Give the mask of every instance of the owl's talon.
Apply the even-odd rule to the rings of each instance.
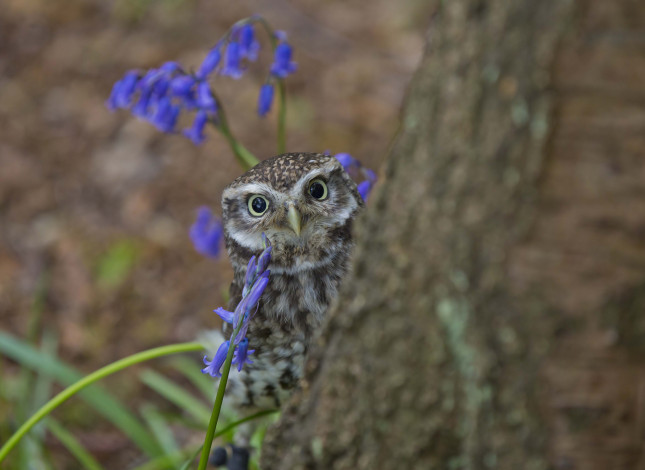
[[[249,462],[250,454],[248,449],[244,447],[239,447],[231,445],[232,452],[228,459],[228,463],[227,466],[228,470],[248,470],[248,466]]]
[[[220,467],[226,465],[229,456],[226,448],[222,447],[216,447],[211,454],[209,461],[210,464],[215,467]]]

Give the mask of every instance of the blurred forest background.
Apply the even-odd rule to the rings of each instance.
[[[85,372],[132,353],[157,345],[193,340],[200,331],[218,325],[212,309],[221,305],[232,274],[226,256],[213,262],[193,251],[187,232],[198,206],[207,204],[220,214],[220,191],[241,172],[224,140],[210,128],[206,142],[198,148],[181,136],[165,135],[125,112],[110,113],[104,105],[113,84],[127,69],[156,67],[172,59],[189,68],[197,66],[214,43],[237,20],[255,13],[265,16],[275,28],[287,31],[300,70],[289,80],[288,151],[349,152],[368,166],[377,169],[385,157],[397,127],[399,110],[407,86],[422,52],[429,13],[427,3],[418,0],[357,2],[301,0],[297,1],[131,0],[73,0],[62,2],[39,0],[5,0],[0,15],[0,328],[22,338],[29,335],[30,324],[40,315],[39,328],[54,332],[59,339],[58,355]],[[257,65],[240,82],[218,77],[216,86],[238,138],[261,159],[275,155],[275,111],[263,120],[256,115],[257,95],[271,56],[265,48]],[[82,441],[91,451],[114,456],[130,445],[115,429],[76,400],[55,413],[72,432],[83,431]],[[150,391],[136,377],[136,369],[110,378],[108,386],[134,407]],[[17,375],[20,367],[3,358],[0,384]],[[11,419],[11,403],[0,402],[0,422]]]

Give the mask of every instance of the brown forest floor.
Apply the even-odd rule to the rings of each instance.
[[[200,330],[217,326],[212,309],[222,304],[231,273],[226,256],[216,262],[202,258],[192,248],[187,233],[197,207],[207,203],[219,214],[220,190],[240,172],[222,138],[209,129],[207,142],[198,148],[182,137],[163,135],[125,112],[110,113],[103,105],[114,81],[130,68],[157,66],[170,59],[196,67],[208,49],[233,22],[252,13],[263,13],[276,28],[288,31],[300,71],[289,80],[288,150],[349,152],[373,168],[380,167],[396,130],[401,101],[421,53],[429,6],[422,0],[353,2],[300,0],[296,1],[152,0],[75,0],[53,2],[44,0],[6,0],[0,14],[0,329],[24,336],[39,280],[49,278],[44,295],[43,325],[60,335],[59,355],[85,372],[139,350],[162,344],[192,340]],[[274,154],[275,113],[263,121],[255,115],[257,93],[267,65],[265,54],[264,67],[256,65],[248,76],[237,82],[221,78],[216,86],[227,105],[233,128],[245,145],[262,159]],[[111,379],[109,386],[134,403],[144,390],[140,383],[124,373]],[[101,436],[111,428],[92,417],[72,412],[68,426]],[[0,420],[7,418],[7,408],[0,406]],[[8,363],[5,373],[15,373],[18,368]]]

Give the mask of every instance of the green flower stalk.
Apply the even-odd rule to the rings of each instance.
[[[238,365],[239,372],[245,363],[249,361],[247,356],[253,352],[248,350],[248,339],[245,338],[249,323],[257,309],[257,305],[265,288],[268,284],[270,271],[266,269],[270,263],[272,248],[268,239],[263,235],[265,249],[258,259],[253,256],[248,264],[242,298],[234,312],[229,312],[221,308],[214,310],[225,322],[235,325],[229,341],[224,342],[219,348],[212,361],[204,360],[206,367],[201,371],[215,377],[220,377],[220,381],[201,455],[198,470],[204,470],[207,465],[224,397],[227,382],[231,367],[234,362]]]

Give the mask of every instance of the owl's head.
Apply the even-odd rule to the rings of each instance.
[[[262,162],[232,182],[223,192],[222,199],[224,227],[229,255],[240,251],[241,258],[250,253],[257,253],[263,249],[261,234],[265,233],[273,245],[272,264],[274,268],[291,268],[313,266],[334,255],[335,251],[351,242],[351,222],[363,204],[355,184],[340,164],[333,156],[311,153],[291,153],[277,156]]]

